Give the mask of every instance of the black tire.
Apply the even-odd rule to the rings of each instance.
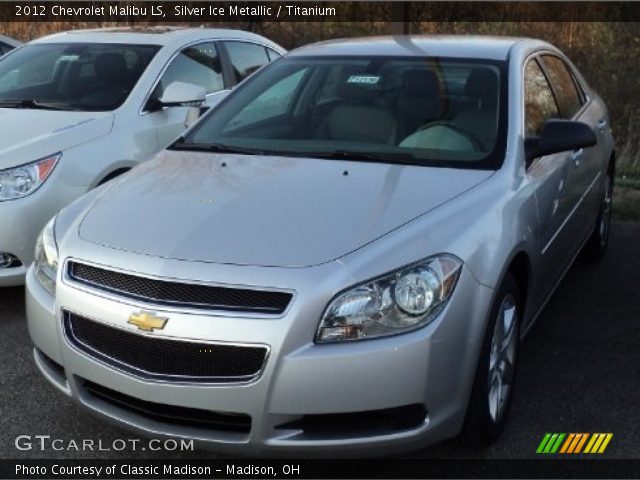
[[[587,241],[582,252],[584,258],[590,261],[598,261],[603,258],[607,250],[609,239],[611,215],[613,204],[614,174],[610,168],[606,175],[605,180],[600,208],[599,212],[593,232]]]
[[[521,305],[519,288],[513,276],[507,273],[497,291],[487,327],[479,359],[474,383],[470,397],[461,438],[468,444],[474,447],[484,447],[489,445],[497,439],[505,426],[511,405],[515,383],[520,337]],[[505,326],[508,312],[513,314],[509,335],[510,341],[509,351],[512,359],[510,368],[505,365],[505,378],[504,385],[509,388],[503,389],[494,383],[495,366],[500,364],[496,359],[494,338],[498,339],[497,334],[500,325]],[[493,392],[497,388],[500,395],[496,397]],[[499,398],[504,399],[497,404]]]

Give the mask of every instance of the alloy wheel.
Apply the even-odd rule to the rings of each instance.
[[[515,372],[516,351],[518,341],[516,299],[509,293],[503,300],[499,309],[491,342],[488,378],[488,395],[489,413],[493,422],[498,422],[504,415],[511,393]]]

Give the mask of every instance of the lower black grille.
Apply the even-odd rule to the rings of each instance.
[[[263,346],[244,346],[175,340],[134,333],[110,326],[67,312],[64,316],[65,333],[70,343],[80,350],[97,359],[138,376],[167,380],[205,382],[226,382],[245,381],[255,378],[260,374],[267,355],[267,348]]]
[[[56,362],[41,351],[42,350],[36,349],[41,359],[49,369],[63,379],[66,379],[66,375],[65,370],[63,366]]]
[[[85,380],[83,384],[85,390],[93,397],[115,406],[120,409],[139,415],[152,420],[158,421],[172,425],[210,430],[240,433],[249,433],[251,428],[251,417],[245,414],[218,412],[163,404],[141,400],[107,388]]]
[[[298,419],[277,426],[276,429],[285,429],[302,430],[305,437],[322,438],[349,437],[355,437],[391,434],[398,431],[417,428],[424,423],[427,413],[425,406],[418,404],[378,410],[332,414],[319,414],[305,415]]]
[[[101,268],[75,262],[69,262],[69,275],[71,279],[79,283],[130,298],[160,305],[165,305],[196,309],[211,309],[244,312],[254,312],[272,314],[280,314],[285,311],[292,297],[291,293],[277,291],[257,290],[194,284],[148,278]]]

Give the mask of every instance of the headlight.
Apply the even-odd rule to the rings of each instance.
[[[336,297],[328,306],[320,323],[316,338],[318,343],[366,339],[392,335],[417,329],[431,322],[445,306],[455,287],[463,262],[455,256],[443,254],[421,261],[348,290]]]
[[[54,228],[55,230],[55,217],[46,224],[38,239],[36,244],[34,265],[35,275],[42,286],[54,296],[56,287],[56,281],[58,265],[58,248],[56,242]]]
[[[29,164],[5,170],[0,170],[0,201],[11,200],[27,196],[36,191],[47,179],[60,158],[62,154],[58,153]]]

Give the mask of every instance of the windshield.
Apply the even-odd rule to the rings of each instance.
[[[504,153],[506,122],[506,89],[503,84],[505,62],[443,58],[357,57],[293,57],[281,59],[267,67],[241,86],[173,148],[327,158],[395,162],[451,167],[495,169],[500,165]]]
[[[3,58],[0,64],[0,107],[9,108],[42,108],[99,111],[115,109],[124,102],[153,57],[160,47],[149,45],[99,44],[77,44],[38,44],[28,45]]]

